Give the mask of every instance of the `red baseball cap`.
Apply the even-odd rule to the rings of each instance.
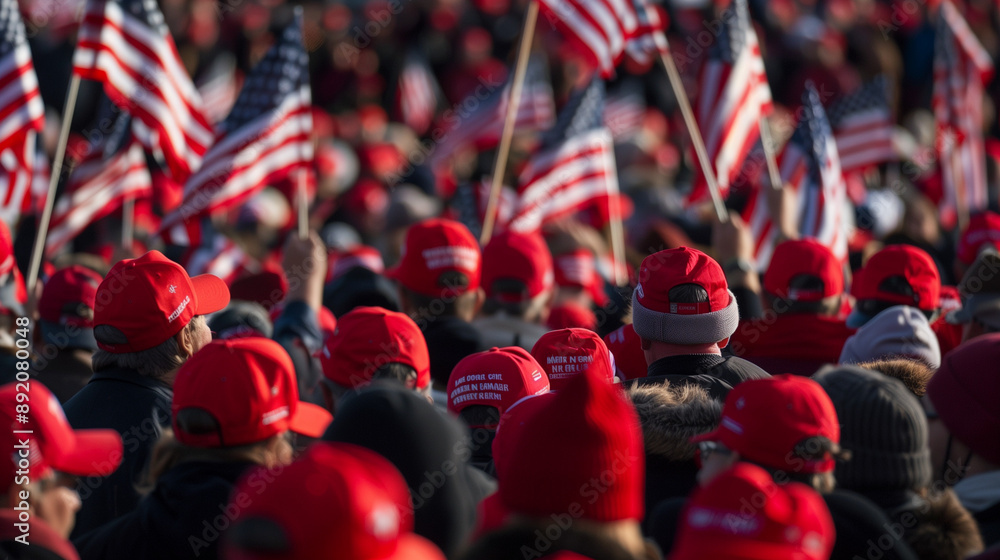
[[[233,281],[229,288],[231,299],[236,300],[256,302],[269,311],[276,305],[284,300],[289,288],[289,283],[282,268],[275,263],[264,264],[264,269],[258,272],[245,274]]]
[[[336,558],[347,560],[444,560],[444,555],[429,541],[413,533],[413,511],[409,491],[401,474],[388,460],[373,451],[351,444],[319,442],[313,445],[298,459],[268,479],[269,483],[261,488],[259,482],[260,471],[254,470],[238,482],[231,503],[244,506],[233,523],[223,547],[224,557],[233,560],[313,560],[323,558]],[[278,547],[274,542],[265,542],[265,535],[280,535]]]
[[[455,414],[471,405],[483,405],[497,408],[501,415],[508,409],[524,398],[546,393],[550,391],[550,384],[544,370],[527,350],[517,347],[493,348],[492,349],[467,356],[456,365],[449,378],[447,386],[447,409]]]
[[[488,298],[514,303],[533,298],[545,291],[551,289],[554,283],[553,263],[551,254],[540,232],[522,233],[508,230],[493,237],[483,250],[482,284]],[[527,290],[526,294],[520,293],[498,292],[494,283],[501,279],[512,279],[524,284]]]
[[[794,449],[808,438],[820,436],[839,444],[840,428],[835,408],[828,395],[818,383],[806,377],[783,374],[768,379],[752,380],[738,384],[726,397],[720,424],[714,431],[692,438],[692,442],[717,441],[751,461],[773,468],[808,473],[819,473],[833,471],[835,464],[833,456],[817,460],[806,460],[795,455]]]
[[[567,301],[562,304],[550,309],[545,323],[548,328],[554,330],[573,328],[581,328],[594,331],[597,327],[597,318],[595,313],[589,308],[572,301]]]
[[[986,211],[971,217],[967,226],[960,237],[957,249],[957,257],[959,261],[968,266],[972,265],[984,244],[990,244],[1000,251],[1000,215],[993,212]]]
[[[0,478],[4,492],[19,474],[18,470],[25,471],[32,481],[40,479],[51,469],[79,476],[108,476],[118,468],[123,456],[123,445],[121,437],[115,430],[105,429],[74,430],[70,425],[56,397],[40,382],[18,384],[12,383],[0,387],[0,421],[5,428],[0,438],[7,460],[0,462]],[[17,413],[17,407],[25,403],[30,405],[29,413]],[[27,397],[23,401],[20,395]]]
[[[658,252],[645,258],[640,266],[637,285],[633,293],[633,325],[636,333],[648,340],[680,344],[707,344],[719,342],[731,336],[738,326],[739,318],[735,296],[729,291],[724,272],[716,261],[701,251],[686,246]],[[708,301],[697,303],[670,302],[669,291],[682,284],[694,284],[707,291]]]
[[[933,310],[939,308],[941,281],[938,270],[932,258],[923,249],[910,245],[900,244],[885,247],[870,258],[863,269],[857,272],[851,292],[857,301],[879,300],[918,308],[922,310]],[[889,292],[879,288],[882,282],[893,276],[903,276],[912,288],[914,294],[910,295]]]
[[[378,274],[384,273],[385,269],[381,253],[373,247],[360,245],[344,251],[331,251],[328,256],[328,273],[326,279],[328,283],[342,276],[348,271],[356,267],[362,267]]]
[[[114,344],[98,341],[99,348],[114,353],[130,353],[150,349],[173,337],[197,315],[204,315],[223,309],[229,302],[229,290],[219,277],[208,274],[190,277],[182,267],[155,250],[135,259],[126,259],[115,264],[98,288],[95,300],[94,326],[107,325],[117,328],[124,334],[128,343]]]
[[[405,314],[391,311],[378,307],[359,307],[342,316],[331,336],[328,337],[319,355],[324,375],[333,382],[346,387],[357,388],[369,384],[376,369],[388,363],[403,363],[415,369],[417,373],[416,388],[423,389],[430,384],[430,362],[428,348],[422,332],[413,320]]]
[[[842,294],[844,290],[844,274],[840,263],[833,253],[824,245],[812,239],[802,239],[785,241],[776,247],[764,277],[764,289],[771,294],[793,301],[814,302],[824,298]],[[790,282],[799,275],[808,275],[818,277],[823,284],[823,290],[813,290],[791,289]]]
[[[591,330],[579,328],[569,328],[548,332],[539,339],[532,348],[532,355],[548,376],[551,390],[556,391],[564,388],[568,381],[577,374],[589,369],[595,370],[601,378],[613,383],[615,379],[615,370],[613,357],[602,339]]]
[[[466,227],[457,221],[436,218],[411,226],[407,232],[399,264],[386,275],[395,279],[408,289],[428,297],[437,298],[459,295],[479,288],[482,262],[479,244]],[[441,278],[442,273],[453,271],[462,273],[468,278],[468,286],[451,286],[444,284]]]
[[[72,265],[55,272],[45,284],[39,303],[40,328],[43,335],[48,343],[60,346],[96,350],[97,346],[93,334],[93,325],[94,311],[97,289],[103,279],[101,275],[91,269],[78,265]]]
[[[627,324],[606,335],[604,341],[614,356],[617,372],[622,379],[627,380],[646,377],[648,369],[644,351],[641,346],[641,339],[635,332],[632,324]]]
[[[557,286],[576,287],[585,288],[596,304],[603,307],[608,301],[608,297],[604,290],[604,283],[597,269],[596,260],[592,252],[583,248],[554,257],[554,276]]]
[[[722,558],[734,560],[828,560],[835,541],[835,530],[831,515],[823,499],[815,490],[801,483],[776,484],[770,474],[759,466],[741,461],[714,479],[707,486],[695,490],[683,512],[676,540],[669,558],[673,560],[698,560]]]
[[[180,442],[193,447],[225,447],[255,443],[288,430],[315,438],[320,437],[332,419],[330,413],[316,405],[300,401],[295,371],[290,357],[278,343],[265,338],[245,338],[229,340],[215,340],[197,352],[181,366],[175,381],[172,408],[174,433]],[[178,424],[178,413],[189,408],[201,409],[212,415],[219,427],[216,433],[194,434],[182,430]]]

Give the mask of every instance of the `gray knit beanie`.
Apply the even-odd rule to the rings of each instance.
[[[830,367],[821,370],[813,376],[829,395],[834,404],[841,426],[841,446],[853,454],[849,461],[837,463],[835,474],[838,486],[850,490],[862,492],[869,490],[915,490],[927,487],[931,484],[932,468],[929,449],[927,444],[928,430],[925,414],[918,401],[901,381],[876,372],[852,366]]]

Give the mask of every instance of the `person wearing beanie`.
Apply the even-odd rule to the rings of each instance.
[[[445,556],[428,540],[413,533],[414,513],[406,483],[389,461],[374,452],[349,444],[316,443],[301,457],[272,477],[270,483],[262,486],[253,479],[253,473],[243,478],[235,490],[231,504],[238,512],[231,528],[225,535],[222,558],[233,560],[313,560],[323,558],[337,558],[345,560],[444,560]]]
[[[608,383],[592,368],[572,378],[565,388],[555,393],[527,399],[507,411],[493,444],[500,502],[509,513],[506,524],[541,530],[552,543],[557,542],[569,527],[610,538],[636,558],[656,558],[656,553],[643,539],[639,523],[644,517],[643,487],[645,467],[642,433],[635,410],[618,387]],[[537,534],[525,531],[522,545],[532,549]],[[558,534],[546,530],[554,525],[559,529]]]
[[[506,231],[492,237],[483,250],[482,283],[486,298],[478,318],[472,322],[483,338],[483,343],[489,347],[517,346],[530,351],[539,338],[548,331],[546,325],[555,290],[552,255],[540,233],[520,233],[513,231]]]
[[[632,295],[633,328],[640,338],[648,366],[647,377],[631,382],[637,384],[669,382],[673,384],[686,383],[699,385],[707,389],[714,398],[722,399],[735,385],[750,379],[763,379],[769,377],[764,370],[738,357],[722,357],[722,351],[739,325],[739,314],[735,297],[728,289],[726,279],[719,264],[702,252],[688,247],[657,252],[645,258],[638,272],[638,283]]]
[[[921,363],[933,369],[937,369],[941,361],[941,354],[938,341],[926,317],[918,310],[910,306],[899,305],[885,309],[870,320],[845,342],[838,364],[856,364],[866,361],[882,359],[910,359]]]
[[[812,239],[786,240],[776,247],[764,276],[762,297],[765,314],[759,318],[742,320],[730,341],[727,352],[733,355],[742,357],[768,371],[810,375],[823,365],[836,363],[844,343],[853,332],[840,316],[844,289],[844,275],[841,263],[827,247]]]
[[[451,371],[466,356],[489,349],[483,342],[481,334],[471,323],[484,303],[485,293],[480,286],[482,265],[481,253],[478,242],[464,225],[452,220],[442,219],[431,219],[412,226],[406,232],[401,259],[396,267],[387,271],[387,276],[397,281],[401,309],[415,321],[424,335],[430,355],[433,396],[436,404],[442,407],[447,398],[445,392]]]
[[[72,430],[55,398],[40,382],[6,384],[0,388],[0,443],[6,451],[0,469],[0,557],[7,559],[51,559],[78,560],[77,553],[68,540],[80,502],[73,485],[73,476],[84,476],[96,481],[114,471],[120,465],[123,446],[121,438],[114,430]],[[24,402],[30,405],[26,416],[16,411]]]
[[[205,316],[226,307],[229,302],[228,288],[220,278],[208,274],[190,277],[182,267],[155,250],[136,258],[119,261],[97,287],[94,312],[94,335],[98,347],[93,356],[94,374],[89,383],[63,405],[70,425],[77,429],[109,428],[118,431],[126,444],[122,466],[100,484],[80,488],[82,506],[78,515],[74,538],[133,510],[141,497],[136,489],[143,481],[152,450],[162,427],[171,421],[170,405],[174,380],[181,365],[212,340]]]
[[[393,383],[417,392],[430,401],[430,360],[427,346],[422,333],[412,319],[405,314],[374,307],[358,307],[341,317],[334,332],[328,337],[319,356],[324,377],[321,387],[327,409],[336,414],[337,405],[349,391],[356,390],[373,382]]]
[[[97,347],[93,332],[94,309],[97,289],[103,279],[97,272],[79,265],[72,265],[55,272],[46,283],[38,304],[39,322],[36,331],[36,355],[32,365],[32,375],[52,391],[61,403],[65,403],[88,383],[93,374],[92,356]]]
[[[493,349],[468,356],[457,364],[447,384],[447,410],[462,420],[472,431],[473,442],[471,463],[491,475],[495,474],[492,453],[493,441],[500,420],[505,412],[523,399],[550,392],[550,382],[544,369],[533,356],[520,347],[493,348]]]
[[[1000,363],[1000,332],[981,336],[963,344],[948,354],[928,385],[924,404],[928,411],[929,424],[928,437],[935,480],[941,481],[953,488],[962,505],[972,513],[978,525],[985,545],[990,547],[1000,543],[1000,406],[1000,380],[994,369],[985,365]]]
[[[721,417],[722,404],[709,396],[705,390],[698,386],[664,384],[630,388],[627,393],[636,410],[642,427],[646,465],[645,502],[651,511],[660,503],[669,499],[687,497],[697,486],[698,466],[695,459],[699,447],[690,441],[693,437],[710,432],[717,428]],[[648,533],[650,516],[646,516],[644,527]]]
[[[618,383],[614,358],[602,339],[591,330],[580,328],[567,328],[549,332],[542,336],[531,350],[531,354],[545,372],[552,391],[560,390],[576,375],[587,369],[595,369],[599,375],[610,383]]]
[[[832,399],[841,425],[841,443],[852,451],[851,461],[837,463],[835,471],[838,487],[860,493],[877,505],[902,529],[904,539],[922,560],[940,560],[961,559],[982,550],[983,546],[974,520],[967,510],[960,505],[953,491],[931,489],[932,470],[930,452],[927,443],[927,422],[923,408],[902,382],[877,372],[850,366],[820,370],[814,377]]]
[[[459,421],[438,411],[424,399],[410,391],[387,385],[372,385],[346,398],[335,419],[323,436],[324,441],[352,444],[367,448],[387,458],[403,476],[408,487],[412,489],[414,532],[430,540],[450,558],[454,558],[460,549],[468,544],[477,516],[477,505],[497,487],[493,480],[470,463],[473,446],[477,443]]]
[[[841,448],[839,423],[833,403],[818,383],[808,378],[783,373],[770,379],[748,381],[735,387],[726,397],[719,428],[691,439],[699,445],[699,484],[704,487],[720,474],[738,464],[748,462],[764,468],[779,485],[791,482],[803,483],[823,495],[834,521],[838,537],[831,558],[836,560],[867,556],[869,544],[878,540],[889,520],[877,506],[859,495],[835,489],[834,467],[837,461],[849,459],[849,453]],[[678,499],[662,503],[654,512],[650,523],[651,533],[662,548],[668,549],[674,545],[675,530],[683,505]],[[899,535],[878,545],[886,558],[914,559],[914,554]]]
[[[829,511],[821,496],[809,486],[799,483],[777,484],[766,470],[748,463],[739,463],[721,474],[693,494],[682,515],[677,538],[669,556],[669,560],[700,560],[704,559],[751,560],[780,559],[829,560],[837,534]]]
[[[148,492],[135,510],[73,540],[83,560],[117,558],[170,559],[217,559],[220,537],[230,527],[234,513],[226,507],[238,479],[254,465],[274,469],[292,462],[294,432],[312,438],[320,437],[333,417],[319,406],[300,401],[292,360],[278,343],[258,337],[212,342],[184,363],[177,375],[171,407],[173,428],[164,431],[153,451],[145,487]],[[259,477],[255,484],[266,484],[266,478]]]

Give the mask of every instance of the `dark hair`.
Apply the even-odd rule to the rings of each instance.
[[[517,301],[512,302],[502,301],[492,297],[486,299],[482,311],[486,315],[491,315],[501,312],[514,317],[523,317],[531,307],[531,301],[527,286],[523,281],[512,278],[500,278],[493,282],[490,287],[493,294],[503,294],[517,297]]]
[[[883,279],[877,289],[882,292],[910,297],[914,301],[904,304],[918,309],[929,321],[933,321],[937,314],[937,310],[929,310],[919,309],[920,298],[904,275],[893,275]],[[856,306],[859,312],[869,316],[873,316],[891,307],[902,305],[899,303],[876,299],[866,299],[857,301]]]
[[[560,551],[574,552],[593,560],[639,560],[629,552],[617,542],[608,537],[571,526],[565,529],[560,526],[556,526],[559,530],[556,538],[552,539],[546,525],[534,523],[521,522],[485,534],[471,545],[459,559],[464,560],[505,560],[535,556],[550,555]],[[544,533],[547,545],[544,551],[536,549],[539,530]],[[528,556],[528,552],[535,553]]]
[[[439,316],[456,316],[465,310],[463,306],[469,305],[471,292],[467,291],[456,296],[443,298],[427,296],[416,292],[400,284],[401,290],[412,305],[414,318],[419,325],[423,321],[431,321]],[[458,271],[446,271],[440,274],[437,284],[440,288],[465,289],[472,283],[467,275]]]
[[[398,362],[390,362],[380,366],[372,373],[372,381],[376,381],[398,383],[405,385],[411,380],[415,382],[417,378],[417,371],[410,365]]]
[[[141,351],[126,353],[113,353],[100,349],[96,350],[92,358],[93,368],[95,372],[114,367],[119,367],[136,371],[142,376],[159,379],[184,364],[184,359],[180,354],[180,348],[175,337],[171,337],[153,348]],[[94,330],[94,336],[97,341],[109,344],[124,344],[128,342],[128,338],[121,330],[109,325],[95,325]],[[205,316],[196,316],[182,329],[192,332],[205,320]]]
[[[462,409],[459,413],[459,417],[470,427],[485,427],[489,429],[495,429],[499,422],[501,414],[498,408],[485,405],[471,405]]]
[[[840,295],[829,296],[816,301],[797,301],[787,298],[781,298],[777,295],[765,292],[765,297],[770,308],[777,314],[810,314],[831,316],[837,314],[840,309]],[[796,290],[822,293],[826,287],[822,279],[812,274],[799,274],[791,278],[788,286],[789,290]],[[782,305],[776,305],[778,301],[782,301]]]
[[[803,440],[794,447],[787,458],[789,462],[822,460],[828,457],[840,461],[850,460],[851,453],[841,448],[839,444],[823,436],[813,436]],[[763,468],[779,483],[798,482],[808,485],[822,494],[827,494],[834,490],[835,479],[833,477],[833,471],[822,473],[805,472],[800,469],[788,470],[758,463],[754,463]],[[743,461],[752,462],[743,457]]]
[[[709,297],[707,291],[701,286],[690,282],[685,284],[680,284],[670,289],[668,293],[668,298],[671,303],[700,303],[709,301]]]

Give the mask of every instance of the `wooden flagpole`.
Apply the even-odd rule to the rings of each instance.
[[[674,93],[679,105],[705,178],[715,211],[719,220],[724,223],[728,221],[728,213],[722,200],[715,174],[710,161],[689,101],[683,87],[682,80],[674,62],[669,53],[661,51],[660,58],[667,72]]]
[[[127,254],[131,254],[134,236],[134,220],[135,196],[129,196],[124,200],[123,207],[122,232],[122,248],[126,250]]]
[[[491,189],[480,239],[480,243],[483,247],[488,243],[492,236],[495,225],[495,217],[497,206],[503,183],[511,143],[525,77],[539,10],[538,0],[531,0],[528,6],[521,38],[518,55],[502,132],[492,175]]]
[[[29,268],[26,287],[29,294],[34,294],[45,246],[46,239],[59,181],[62,175],[61,171],[71,125],[76,103],[81,78],[74,73],[71,80],[64,108],[60,134],[51,172],[49,186],[43,211],[38,226]]]
[[[781,179],[780,172],[777,165],[774,146],[767,116],[761,115],[759,122],[759,128],[761,139],[769,174],[769,177],[772,189],[780,191],[783,187],[783,183]]]
[[[309,235],[309,221],[307,189],[308,170],[302,169],[301,173],[299,173],[297,193],[298,191],[298,234],[301,239],[306,239]]]

